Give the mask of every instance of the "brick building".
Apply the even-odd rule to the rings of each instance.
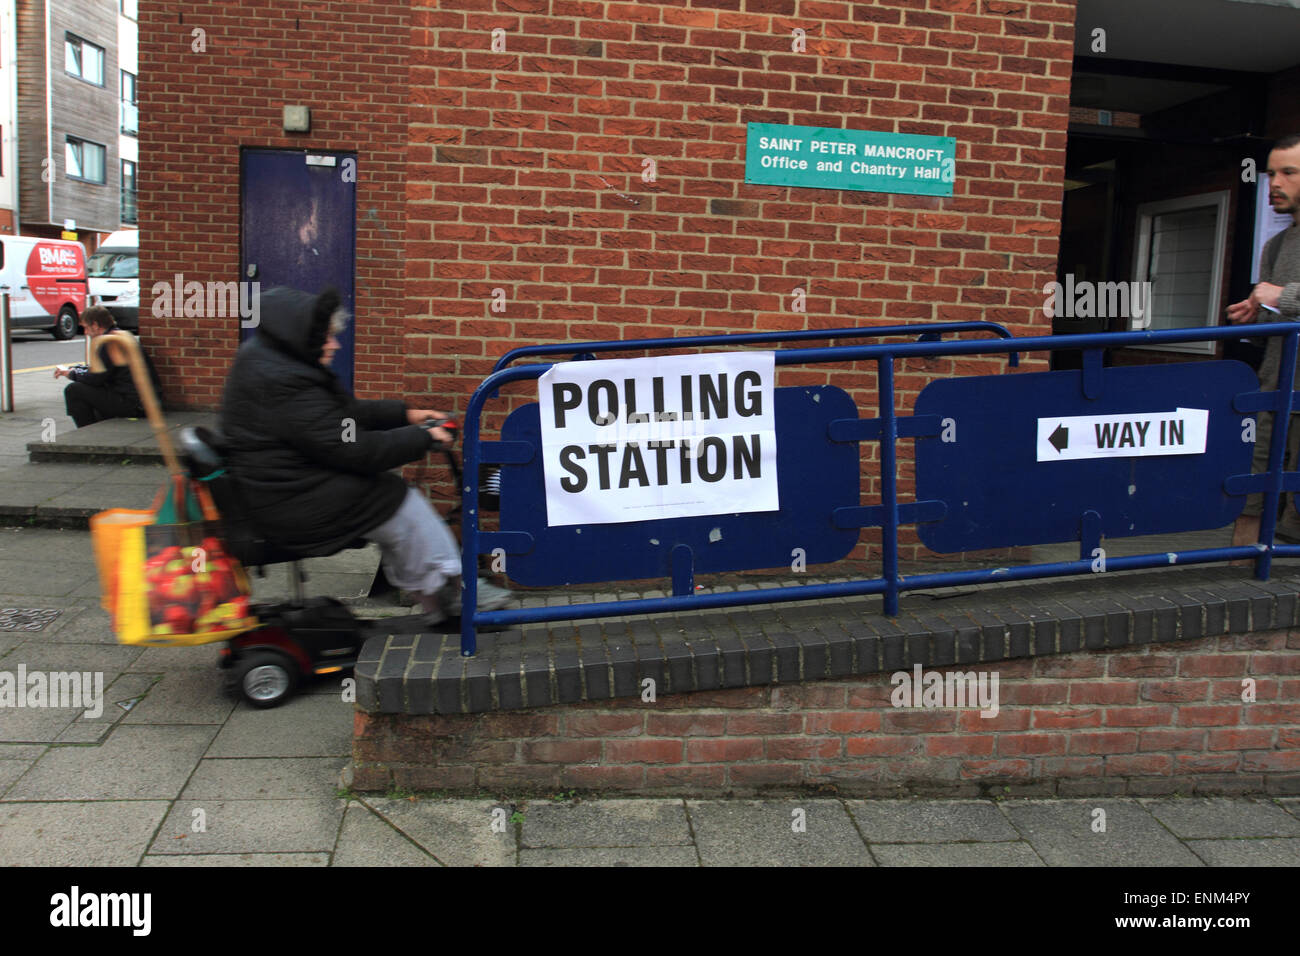
[[[1249,284],[1256,183],[1243,181],[1243,160],[1263,165],[1269,139],[1298,126],[1299,54],[1286,48],[1300,12],[1226,0],[1151,0],[1146,4],[1060,0],[878,0],[862,3],[797,0],[700,0],[688,3],[610,3],[587,0],[476,0],[222,4],[209,2],[143,4],[139,16],[141,150],[154,158],[140,191],[142,336],[157,357],[169,402],[182,407],[215,408],[241,329],[233,314],[150,314],[149,290],[159,283],[338,278],[357,315],[347,372],[360,396],[396,395],[458,409],[498,355],[521,343],[988,319],[1024,335],[1051,331],[1042,289],[1066,272],[1090,280],[1137,280],[1141,231],[1164,216],[1170,228],[1206,229],[1200,210],[1213,207],[1215,244],[1205,256],[1204,325]],[[746,124],[760,122],[955,138],[956,176],[951,197],[746,184]],[[1001,371],[1001,358],[910,361],[897,370],[904,407],[933,376]],[[779,385],[830,381],[850,391],[862,407],[875,402],[875,373],[869,367],[783,372]],[[259,164],[295,158],[276,196],[298,195],[278,217],[268,214]],[[308,107],[309,129],[290,132],[286,107]],[[1152,32],[1151,19],[1177,15],[1186,30]],[[864,494],[871,499],[879,466],[864,461]],[[1145,353],[1121,360],[1186,359],[1188,355]],[[335,272],[317,268],[327,238]],[[1123,327],[1130,317],[1108,316],[1099,327]],[[1181,196],[1185,206],[1148,205]]]
[[[18,130],[22,226],[24,233],[57,237],[64,218],[73,219],[81,226],[112,231],[118,224],[117,157],[117,11],[114,4],[104,1],[90,4],[50,3],[18,3]]]

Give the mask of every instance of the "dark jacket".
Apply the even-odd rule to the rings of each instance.
[[[407,493],[404,481],[389,470],[422,457],[434,443],[427,430],[407,424],[402,401],[361,401],[348,394],[332,371],[318,364],[333,304],[338,302],[289,289],[272,289],[261,296],[258,332],[239,349],[225,387],[219,424],[229,444],[228,466],[238,480],[255,527],[269,540],[310,556],[330,554],[391,518]]]
[[[98,351],[105,370],[101,372],[94,372],[87,369],[78,370],[74,369],[69,376],[71,381],[109,390],[132,402],[135,408],[143,411],[143,406],[129,364],[118,365],[113,362],[106,342],[101,342]],[[158,374],[146,350],[141,346],[140,351],[156,396],[161,396]],[[126,332],[114,334],[131,334]]]

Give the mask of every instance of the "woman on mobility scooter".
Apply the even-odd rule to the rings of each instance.
[[[266,538],[305,557],[334,554],[359,537],[379,543],[385,574],[393,585],[418,595],[426,624],[433,625],[460,614],[460,555],[451,531],[422,494],[389,469],[418,460],[439,442],[451,442],[448,431],[427,424],[445,417],[440,411],[407,408],[401,400],[359,400],[346,391],[329,366],[348,318],[336,289],[328,289],[316,296],[289,288],[274,288],[261,295],[257,333],[239,349],[223,393],[220,427],[228,444],[228,466],[238,478],[252,522]],[[499,609],[509,601],[511,592],[478,580],[478,605],[481,610]]]

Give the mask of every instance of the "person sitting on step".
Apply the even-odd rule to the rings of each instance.
[[[133,378],[125,348],[114,342],[113,337],[132,335],[129,331],[119,328],[109,310],[102,306],[92,306],[82,313],[81,322],[88,338],[106,337],[97,347],[99,356],[105,367],[103,372],[92,372],[84,366],[54,369],[54,378],[66,377],[71,380],[64,393],[66,411],[78,428],[106,419],[143,417],[145,412]],[[152,383],[157,392],[157,377],[152,365],[142,350]]]

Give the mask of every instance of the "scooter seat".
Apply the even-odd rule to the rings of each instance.
[[[209,487],[221,518],[222,532],[226,549],[246,567],[258,567],[304,560],[306,556],[283,544],[270,539],[258,530],[250,517],[236,476],[227,470],[226,459],[229,449],[228,443],[220,433],[204,427],[188,427],[181,429],[178,438],[182,460],[191,477],[204,482]],[[369,543],[365,538],[356,538],[339,550],[366,547]]]

